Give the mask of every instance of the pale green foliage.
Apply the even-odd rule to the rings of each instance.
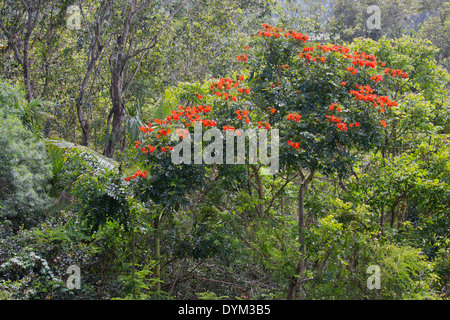
[[[11,114],[4,117],[0,118],[0,204],[2,217],[15,220],[19,223],[35,223],[44,213],[49,200],[47,193],[47,184],[50,174],[51,167],[46,154],[45,145],[40,141],[29,131],[24,128],[18,116]],[[18,105],[23,104],[23,100],[19,98],[17,90],[12,87],[9,92],[6,90],[1,92],[0,96],[0,100],[6,102],[2,106],[2,111],[9,112],[6,110],[16,109]]]
[[[334,212],[318,220],[317,225],[310,229],[307,239],[308,260],[313,264],[309,274],[314,280],[309,284],[308,297],[312,298],[339,299],[420,299],[437,295],[430,289],[431,281],[432,264],[426,261],[420,249],[392,244],[379,239],[379,233],[374,219],[375,215],[369,211],[367,206],[361,206],[354,208],[352,204],[336,199]],[[381,268],[381,286],[379,290],[368,289],[366,280],[370,275],[366,269],[373,264]]]

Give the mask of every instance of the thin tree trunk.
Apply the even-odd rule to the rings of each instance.
[[[295,299],[295,294],[299,288],[305,281],[305,277],[304,273],[306,266],[305,256],[306,252],[304,244],[305,234],[305,210],[304,206],[305,196],[308,186],[314,177],[314,171],[311,171],[307,177],[303,174],[301,168],[298,168],[303,180],[300,186],[298,197],[298,221],[299,243],[299,251],[300,255],[298,264],[294,275],[291,279],[288,287],[287,298],[289,300]]]
[[[155,241],[154,246],[155,244],[155,258],[156,262],[155,269],[155,277],[157,281],[156,286],[156,294],[159,295],[161,287],[160,285],[161,271],[161,267],[160,246],[160,215],[158,214],[155,218],[154,223],[155,221]]]
[[[95,63],[96,62],[92,61],[91,62],[88,67],[88,69],[83,80],[76,103],[76,106],[78,118],[82,132],[82,146],[89,146],[89,125],[85,118],[83,107],[83,102],[85,97],[86,89],[89,79],[94,67]]]
[[[107,143],[104,154],[108,157],[112,158],[114,154],[116,147],[116,143],[119,143],[121,140],[122,126],[125,114],[125,106],[123,102],[123,73],[125,62],[123,61],[117,61],[121,58],[117,56],[114,59],[114,65],[111,66],[111,86],[110,91],[112,103],[112,108],[111,112],[112,116],[112,126]]]
[[[257,188],[259,201],[260,203],[256,206],[259,217],[262,218],[264,215],[264,202],[263,204],[264,198],[264,189],[261,178],[259,174],[258,169],[257,167],[253,165],[252,168],[257,184]]]
[[[22,67],[23,71],[23,76],[25,84],[26,95],[26,99],[29,103],[32,99],[32,92],[30,76],[29,67],[29,37],[28,34],[25,38],[24,42],[23,57],[23,63]]]

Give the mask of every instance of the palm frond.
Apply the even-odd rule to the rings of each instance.
[[[53,140],[47,139],[46,143],[64,149],[75,149],[89,156],[94,158],[100,167],[110,170],[116,169],[120,166],[118,162],[99,153],[87,147],[77,144],[73,143],[63,140]]]
[[[28,104],[21,105],[20,110],[20,118],[24,126],[29,130],[39,134],[41,129],[45,123],[45,122],[49,120],[55,121],[58,119],[53,115],[39,108],[45,107],[44,108],[51,106],[53,102],[45,101],[39,98],[36,98],[31,100]]]
[[[127,133],[129,141],[133,142],[134,141],[138,140],[139,136],[140,136],[141,132],[139,128],[143,126],[144,126],[143,122],[141,118],[141,107],[139,102],[136,104],[128,107],[127,105],[126,110],[126,112],[124,124],[124,128]]]

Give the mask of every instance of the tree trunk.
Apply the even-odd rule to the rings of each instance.
[[[305,281],[304,272],[306,267],[305,254],[306,252],[304,244],[305,234],[304,235],[305,227],[305,211],[304,207],[305,195],[309,184],[312,180],[314,176],[314,171],[311,171],[306,178],[299,167],[299,170],[303,180],[300,186],[298,197],[298,220],[299,242],[299,250],[300,256],[298,264],[294,275],[291,279],[289,284],[286,300],[292,300],[295,298],[295,294],[299,288]]]
[[[76,102],[76,106],[78,118],[82,132],[82,145],[85,146],[89,146],[89,123],[86,121],[83,108],[83,102],[85,97],[86,89],[90,75],[92,72],[94,66],[95,65],[91,64],[88,67],[88,69],[81,85],[80,91]]]
[[[26,99],[29,103],[32,99],[32,92],[30,76],[29,71],[29,36],[26,36],[26,38],[24,42],[23,57],[23,63],[22,67],[23,71],[23,76],[25,84],[26,95]]]
[[[156,291],[157,295],[159,295],[161,287],[160,288],[161,268],[160,245],[160,215],[158,214],[155,218],[155,249],[155,257],[156,263],[154,273],[155,271],[155,277],[157,281],[156,286]]]
[[[258,193],[259,203],[256,207],[259,216],[261,219],[264,215],[264,189],[261,178],[259,174],[258,169],[254,164],[253,166],[251,166],[254,173],[255,178],[257,183],[257,189]]]
[[[122,73],[124,68],[117,66],[112,70],[111,81],[112,117],[112,128],[105,149],[104,154],[108,157],[112,158],[114,154],[116,147],[116,143],[119,143],[121,141],[122,129],[122,124],[124,120],[125,114],[125,106],[123,102],[123,77]]]

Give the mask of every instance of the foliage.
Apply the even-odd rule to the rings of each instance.
[[[0,119],[0,143],[1,147],[0,158],[0,205],[2,212],[2,219],[12,220],[17,225],[25,224],[29,226],[35,224],[45,216],[45,211],[49,201],[48,190],[48,180],[50,176],[51,167],[45,151],[45,145],[40,141],[29,131],[23,127],[18,115],[14,114],[14,110],[8,111],[9,108],[13,108],[24,103],[24,102],[17,98],[15,89],[11,89],[9,93],[5,87],[0,99],[8,103],[2,104],[2,112],[7,114]]]
[[[279,299],[449,299],[449,269],[450,127],[448,56],[448,2],[439,0],[409,1],[270,1],[256,0],[148,1],[142,0],[0,1],[2,39],[0,44],[0,160],[0,299],[111,299],[118,300],[189,299],[212,300]],[[279,171],[266,176],[268,165],[260,158],[252,162],[250,149],[224,148],[219,138],[231,137],[239,142],[249,130],[274,137],[274,129],[279,129]],[[81,4],[81,30],[70,30],[66,25],[68,5]],[[67,288],[68,267],[76,265],[81,269],[81,289]],[[369,4],[381,8],[381,29],[368,28]],[[381,287],[370,288],[370,266],[380,267]],[[232,153],[242,155],[243,163],[231,165],[224,160]],[[204,139],[200,146],[189,142],[200,130]],[[201,150],[201,164],[186,152]],[[274,156],[275,139],[268,144],[268,156]]]

